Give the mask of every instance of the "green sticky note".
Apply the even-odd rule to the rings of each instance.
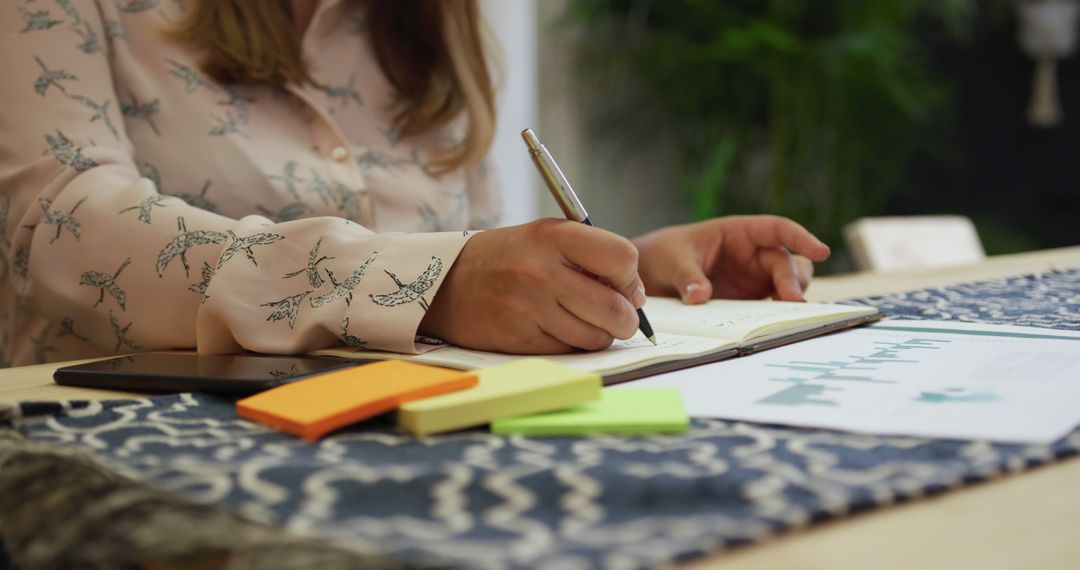
[[[397,419],[399,427],[414,434],[421,435],[436,434],[486,424],[499,418],[514,417],[564,409],[599,400],[601,395],[602,381],[600,375],[556,363],[547,359],[534,357],[520,359],[507,364],[476,370],[480,380],[475,387],[456,392],[408,402],[399,407]]]
[[[593,434],[631,434],[682,433],[688,429],[689,421],[679,391],[674,389],[604,389],[600,401],[558,411],[534,415],[500,419],[492,422],[491,431],[497,435],[566,436]]]

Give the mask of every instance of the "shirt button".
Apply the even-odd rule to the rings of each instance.
[[[346,161],[349,157],[349,150],[343,146],[334,146],[330,152],[330,156],[334,161],[338,162],[342,162]]]

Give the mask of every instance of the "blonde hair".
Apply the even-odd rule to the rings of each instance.
[[[395,127],[402,136],[425,133],[450,124],[464,113],[468,123],[463,136],[434,157],[432,167],[440,173],[475,164],[489,152],[495,129],[494,86],[485,51],[486,31],[476,0],[375,0],[366,2],[368,28],[377,63],[396,91]],[[290,0],[193,0],[191,14],[166,34],[202,52],[201,70],[220,81],[277,85],[315,83],[303,62],[299,37],[295,29]]]

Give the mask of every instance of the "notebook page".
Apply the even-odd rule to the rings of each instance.
[[[758,300],[713,300],[701,305],[685,305],[679,300],[667,298],[649,298],[645,310],[656,333],[674,334],[726,339],[737,341],[788,330],[793,332],[812,325],[877,312],[872,308],[849,305]]]

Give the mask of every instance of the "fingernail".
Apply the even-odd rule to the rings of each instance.
[[[632,302],[635,308],[640,308],[644,306],[646,302],[647,297],[643,286],[639,285],[635,292],[633,296]]]
[[[689,283],[684,289],[682,295],[682,300],[685,302],[689,302],[691,299],[694,292],[700,288],[700,285],[697,283]]]

